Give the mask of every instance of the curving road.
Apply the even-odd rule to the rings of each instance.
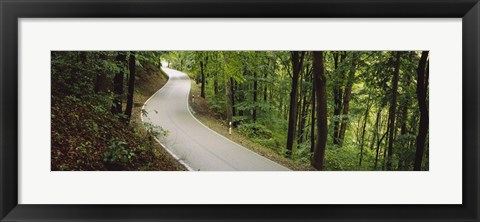
[[[188,76],[181,72],[167,68],[162,68],[169,76],[169,81],[163,87],[147,100],[143,108],[148,112],[148,117],[141,119],[144,121],[163,128],[169,131],[169,136],[158,138],[158,142],[167,148],[167,150],[190,170],[213,171],[285,171],[289,169],[274,162],[218,134],[201,123],[192,115],[189,109],[188,100],[191,82]]]

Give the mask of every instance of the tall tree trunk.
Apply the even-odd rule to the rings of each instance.
[[[200,65],[201,77],[201,95],[199,95],[203,98],[205,98],[205,74],[204,65],[203,61],[200,61]]]
[[[382,170],[385,170],[386,166],[387,158],[387,152],[388,152],[387,148],[384,148],[383,151],[382,166]],[[389,135],[390,130],[389,125],[390,121],[388,118],[387,123],[387,128],[386,135]],[[386,137],[386,143],[388,147],[389,138],[387,137]]]
[[[311,91],[312,97],[311,103],[312,103],[311,115],[310,142],[311,146],[310,149],[311,153],[313,153],[315,149],[315,119],[316,101],[316,88],[315,75],[316,74],[312,73],[312,87]]]
[[[122,106],[123,86],[124,72],[122,70],[115,74],[113,87],[114,87],[113,91],[115,95],[114,94],[113,103],[111,109],[112,114],[117,114],[122,113]],[[123,52],[119,52],[116,57],[116,61],[121,64],[123,64],[126,58],[126,54]]]
[[[237,94],[240,94],[236,97],[239,98],[235,101],[238,103],[241,103],[245,101],[245,84],[243,83],[236,83],[237,87],[235,87],[239,90],[237,90]],[[242,109],[237,109],[239,117],[240,116],[244,116],[244,110]]]
[[[354,79],[355,78],[357,54],[356,52],[352,52],[352,56],[351,65],[347,79],[347,84],[344,91],[342,106],[342,116],[341,120],[339,136],[338,137],[339,145],[343,147],[343,142],[344,140],[348,122],[349,104],[351,97]]]
[[[216,75],[214,78],[214,95],[217,96],[218,94],[219,89],[218,88],[218,81]]]
[[[303,142],[305,131],[305,127],[308,114],[309,103],[307,100],[307,95],[306,90],[302,90],[304,91],[303,96],[301,108],[298,134],[298,144],[304,143]]]
[[[327,137],[327,105],[326,84],[326,80],[324,72],[323,53],[322,51],[314,51],[313,54],[313,72],[315,77],[316,95],[317,105],[316,109],[317,115],[317,139],[313,157],[312,163],[315,168],[319,170],[324,170],[324,159]]]
[[[258,87],[257,74],[255,71],[253,74],[254,81],[253,86],[253,113],[252,117],[254,122],[256,122],[257,118],[257,93]]]
[[[375,124],[375,130],[373,134],[373,138],[371,144],[370,149],[373,150],[378,139],[379,135],[379,124],[381,116],[382,108],[380,108],[377,112]],[[377,167],[377,165],[379,153],[379,149],[378,145],[376,150],[375,165],[375,170]]]
[[[382,142],[388,133],[388,129],[382,136],[382,137],[377,140],[376,155],[375,162],[375,166],[374,164],[375,170],[376,170],[378,166],[378,162],[380,157],[380,147],[382,143]]]
[[[377,112],[376,118],[375,120],[374,131],[372,133],[373,138],[372,138],[370,146],[370,150],[372,150],[373,151],[376,139],[377,139],[378,133],[379,115],[380,117],[381,107]]]
[[[94,89],[95,93],[102,93],[106,91],[107,85],[107,73],[102,69],[98,69],[97,72],[95,85]],[[100,59],[104,61],[108,59],[108,57],[106,53],[104,52],[100,52]]]
[[[269,72],[265,71],[264,78],[263,82],[264,81],[263,99],[264,103],[267,103],[267,96],[268,98],[267,91],[267,85],[268,87],[267,81],[268,73]]]
[[[298,85],[299,75],[302,70],[305,52],[292,51],[291,54],[291,58],[293,71],[292,80],[292,84],[290,96],[290,108],[289,112],[288,131],[287,137],[286,154],[287,158],[291,156],[293,144],[294,143],[296,128],[297,106],[298,100],[297,102]]]
[[[334,130],[333,133],[333,140],[334,144],[340,144],[339,136],[340,134],[340,116],[342,109],[342,103],[343,89],[342,84],[344,76],[343,71],[338,70],[339,66],[339,63],[341,63],[345,60],[346,56],[346,51],[345,53],[339,52],[333,54],[334,56],[334,67],[336,71],[337,75],[335,78],[333,89],[334,100],[333,125]]]
[[[417,90],[416,88],[418,102],[420,111],[419,131],[416,140],[416,150],[414,166],[414,171],[420,171],[421,169],[424,151],[425,147],[426,137],[428,132],[429,118],[427,102],[428,81],[428,68],[426,71],[426,67],[428,55],[429,51],[423,51],[420,60],[417,70]]]
[[[401,133],[400,131],[401,135],[405,135],[407,134],[407,130],[408,114],[408,107],[410,104],[407,99],[401,109],[401,115],[400,119],[401,123],[401,129],[400,127]]]
[[[401,52],[396,52],[396,56],[395,67],[392,80],[392,92],[390,108],[389,115],[389,129],[388,148],[387,167],[386,165],[387,170],[392,170],[392,166],[393,146],[395,130],[395,126],[397,99],[398,81],[399,77],[400,61]]]
[[[410,105],[410,101],[409,103],[410,98],[406,98],[404,102],[399,105],[399,108],[400,114],[397,120],[397,124],[399,123],[401,124],[400,129],[400,133],[403,137],[407,135],[407,131],[408,113],[408,108]],[[405,158],[403,154],[403,152],[399,153],[398,154],[398,163],[397,170],[403,170],[404,168],[403,162]],[[402,141],[400,145],[404,148],[402,149],[408,150],[410,149],[408,141]],[[408,87],[408,82],[406,82],[404,87]]]
[[[131,117],[133,106],[134,82],[135,84],[135,63],[136,65],[135,58],[135,52],[131,51],[133,52],[130,52],[129,63],[129,77],[128,88],[127,103],[125,113],[127,120],[126,118],[127,123],[129,122]]]
[[[218,94],[219,90],[218,79],[219,67],[220,61],[218,59],[218,53],[214,53],[215,57],[215,60],[213,61],[217,61],[215,63],[215,69],[213,77],[214,79],[214,92],[215,98]]]
[[[310,88],[308,88],[308,83],[307,85],[309,79],[312,79],[312,72],[309,66],[306,66],[304,75],[303,80],[304,84],[302,86],[301,90],[302,94],[300,114],[299,117],[300,118],[298,130],[298,140],[297,144],[299,145],[303,143],[304,139],[307,140],[307,137],[305,131],[307,120],[308,115],[308,111],[310,107],[310,103],[307,99],[307,95],[309,94]]]
[[[233,83],[232,82],[232,78],[225,76],[225,91],[227,103],[226,106],[227,124],[232,121],[233,113],[233,105],[234,101],[233,100],[232,87]]]
[[[363,150],[365,138],[366,127],[370,109],[370,104],[367,104],[367,108],[365,112],[363,125],[362,128],[361,136],[360,151],[360,156],[359,165],[361,168],[363,156]]]
[[[297,115],[296,119],[297,119],[296,131],[296,135],[297,147],[299,147],[300,143],[301,127],[301,118],[303,114],[302,111],[303,111],[302,106],[303,108],[304,98],[304,93],[305,95],[303,88],[304,82],[302,78],[303,77],[302,72],[299,77],[299,87],[298,85],[299,90],[299,94],[298,96],[299,100],[297,104]]]
[[[236,116],[236,112],[235,103],[236,102],[235,97],[235,86],[238,85],[232,77],[230,77],[230,89],[231,93],[230,91],[230,96],[232,112],[232,119],[234,115],[235,116]],[[232,123],[233,125],[233,122]]]

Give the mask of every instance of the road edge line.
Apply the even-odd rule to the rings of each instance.
[[[235,142],[221,134],[215,131],[204,124],[193,115],[190,108],[189,101],[189,97],[191,96],[187,96],[186,102],[187,104],[187,108],[191,116],[198,122],[206,128],[218,135],[224,138],[230,142],[240,147],[257,155],[269,161],[287,169],[287,170],[284,171],[291,171],[293,170],[289,168],[266,157],[262,155]],[[186,73],[176,70],[174,70],[183,73],[189,78],[190,83],[191,83],[191,79],[190,78]],[[189,94],[187,95],[190,95],[191,91],[191,85],[190,87]],[[268,172],[266,171],[265,171],[263,172]],[[278,171],[277,171],[275,172],[280,172]]]
[[[157,137],[154,137],[155,141],[156,141],[175,159],[189,171],[196,171],[191,167],[186,163],[186,162],[182,160],[169,149],[162,143],[160,141]],[[142,123],[142,124],[145,123],[143,116],[143,111],[146,105],[154,96],[165,88],[170,81],[170,75],[169,78],[166,84],[163,86],[147,99],[143,105],[142,104],[140,115]],[[147,128],[144,124],[144,128],[147,129]],[[187,102],[188,100],[188,95],[187,97]]]

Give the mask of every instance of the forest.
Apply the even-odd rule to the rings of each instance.
[[[164,84],[168,78],[160,68],[160,52],[141,52],[83,51],[51,51],[51,171],[110,171],[126,170],[149,171],[171,171],[186,170],[152,139],[162,133],[161,128],[150,126],[144,127],[140,119],[140,115],[145,115],[141,109],[141,105]]]
[[[215,113],[226,122],[232,121],[235,128],[256,142],[298,162],[311,163],[316,170],[428,170],[428,52],[402,51],[331,51],[327,52],[277,51],[172,51],[166,56],[172,68],[189,73],[201,89],[200,96],[206,99]]]
[[[138,117],[152,115],[141,109],[144,102],[169,79],[162,69],[168,68],[186,73],[191,79],[192,91],[189,97],[206,103],[204,113],[224,126],[231,124],[233,131],[257,146],[275,154],[273,160],[295,165],[310,166],[301,170],[348,171],[429,171],[429,112],[428,108],[429,88],[429,51],[178,51],[156,52],[151,51],[121,52],[80,51],[76,52],[57,51],[52,54],[52,170],[184,170],[151,138],[168,137],[170,133],[160,126],[144,123]],[[199,112],[194,104],[190,101],[193,111]],[[193,89],[198,89],[197,96]]]

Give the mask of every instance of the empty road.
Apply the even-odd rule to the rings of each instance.
[[[218,134],[201,123],[193,116],[189,110],[188,100],[191,84],[189,77],[184,73],[167,68],[162,69],[169,75],[169,79],[166,85],[147,100],[143,108],[148,112],[148,117],[141,118],[145,121],[169,131],[169,136],[158,138],[160,143],[166,147],[173,155],[187,166],[190,170],[199,171],[285,171],[289,169],[274,162]]]

